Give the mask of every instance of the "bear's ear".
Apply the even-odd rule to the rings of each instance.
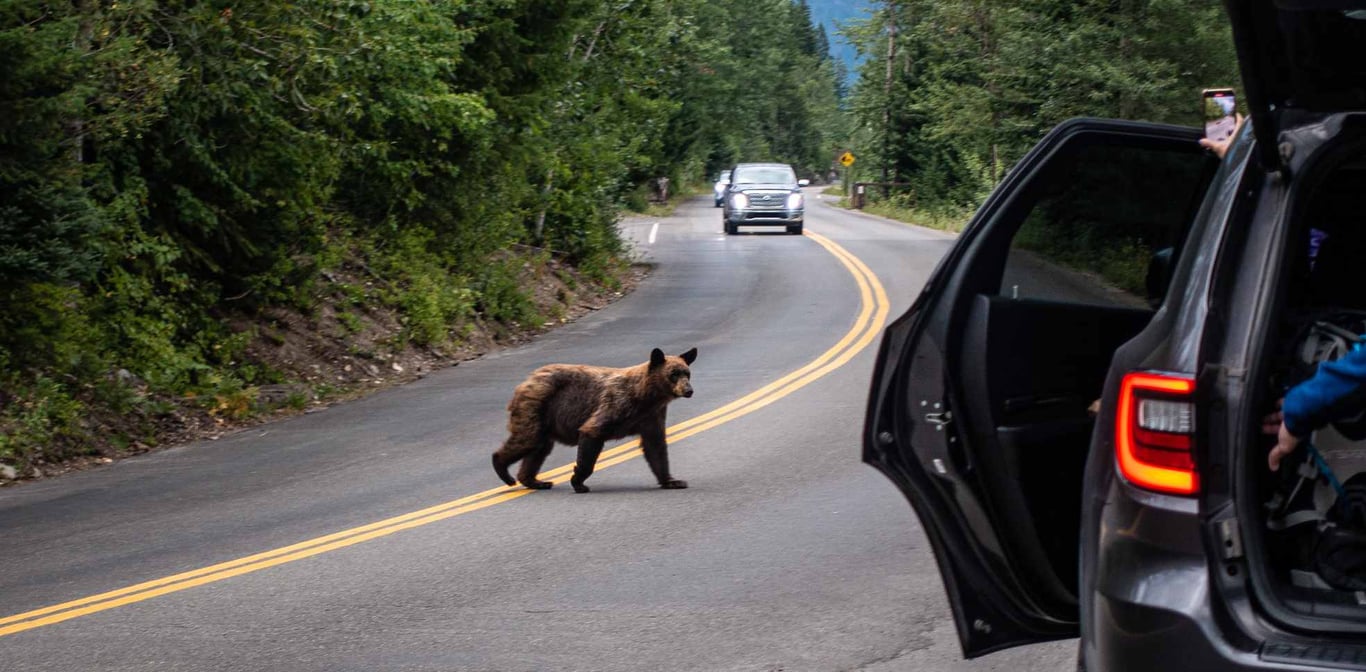
[[[649,364],[650,368],[655,368],[664,364],[665,360],[665,355],[662,350],[658,348],[654,348],[651,353]]]
[[[686,352],[681,354],[680,356],[686,364],[691,365],[695,361],[697,354],[697,348],[694,347]]]

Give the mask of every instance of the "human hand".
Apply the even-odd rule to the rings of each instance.
[[[1301,440],[1293,435],[1288,431],[1282,422],[1277,430],[1278,441],[1276,446],[1272,448],[1268,456],[1268,464],[1271,471],[1274,472],[1278,471],[1281,460],[1293,453],[1298,446]]]
[[[1227,139],[1221,140],[1214,140],[1207,138],[1201,138],[1198,143],[1203,147],[1211,150],[1218,158],[1223,159],[1245,119],[1240,113],[1234,116],[1236,120],[1234,132]]]

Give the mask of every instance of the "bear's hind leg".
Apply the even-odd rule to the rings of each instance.
[[[517,481],[512,478],[508,470],[511,465],[521,460],[525,462],[535,451],[538,446],[539,433],[534,431],[519,431],[513,430],[499,449],[492,454],[492,466],[499,478],[508,485],[514,485]]]
[[[553,440],[549,437],[540,437],[533,449],[522,461],[517,480],[521,482],[523,486],[529,489],[549,489],[554,485],[550,481],[539,481],[536,477],[552,449],[554,444]]]
[[[498,476],[505,484],[510,486],[516,484],[516,480],[510,474],[508,470],[509,464],[500,455],[500,451],[497,451],[492,454],[492,466]]]

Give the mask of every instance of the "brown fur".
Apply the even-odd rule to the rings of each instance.
[[[646,460],[662,488],[687,488],[687,483],[670,476],[665,435],[667,404],[677,397],[692,397],[689,365],[696,359],[696,347],[678,356],[666,356],[656,347],[647,362],[626,369],[582,365],[552,364],[536,370],[516,388],[508,406],[510,436],[491,458],[495,472],[508,486],[518,482],[530,489],[550,488],[552,484],[535,478],[556,442],[578,446],[578,457],[571,484],[578,493],[590,491],[584,482],[591,474],[605,442],[638,434]],[[508,466],[520,460],[521,464],[516,481],[509,475]]]

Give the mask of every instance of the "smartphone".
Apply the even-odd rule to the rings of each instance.
[[[1232,136],[1237,124],[1236,113],[1236,95],[1233,89],[1225,88],[1221,89],[1205,89],[1202,93],[1202,105],[1205,133],[1205,137],[1212,140],[1222,141],[1227,140]]]

